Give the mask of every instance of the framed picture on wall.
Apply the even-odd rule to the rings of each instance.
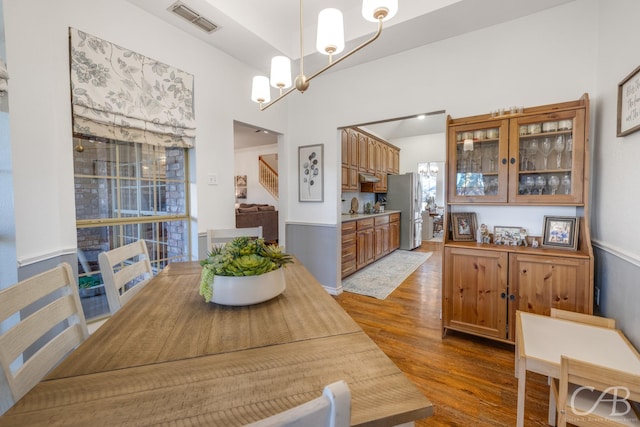
[[[245,175],[237,175],[239,176],[235,176],[235,187],[236,199],[246,199],[247,197],[247,176]]]
[[[638,93],[640,92],[640,66],[634,70],[618,84],[617,117],[617,136],[619,137],[627,135],[640,129],[640,105]]]
[[[298,173],[299,189],[299,202],[323,202],[323,144],[317,145],[300,146],[298,150],[299,152],[299,169]]]

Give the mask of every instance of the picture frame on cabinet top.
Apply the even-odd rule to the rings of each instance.
[[[578,233],[579,221],[577,217],[567,217],[545,216],[543,226],[542,247],[572,250],[576,250],[578,242]]]
[[[465,212],[463,213],[451,213],[451,219],[452,237],[454,241],[476,241],[476,216],[475,212]]]
[[[617,109],[617,136],[622,137],[634,132],[640,130],[640,102],[637,101],[640,91],[640,66],[634,70],[618,84]]]

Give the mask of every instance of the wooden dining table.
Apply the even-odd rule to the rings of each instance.
[[[286,290],[273,300],[249,306],[235,307],[206,303],[198,293],[201,269],[198,262],[171,263],[141,291],[0,418],[0,426],[73,426],[127,425],[236,426],[254,422],[320,396],[325,385],[345,379],[352,393],[351,425],[392,426],[432,416],[433,406],[425,396],[375,344],[326,291],[299,261],[285,266]]]

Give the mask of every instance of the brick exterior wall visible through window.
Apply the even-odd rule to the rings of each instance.
[[[168,148],[127,142],[78,140],[74,138],[74,168],[79,280],[82,296],[92,299],[104,299],[97,304],[83,299],[83,306],[99,306],[95,309],[84,307],[87,318],[99,316],[107,309],[97,260],[100,252],[109,250],[140,239],[146,239],[153,268],[159,272],[168,262],[189,260],[191,251],[189,235],[188,188],[187,178],[188,150],[181,148]]]

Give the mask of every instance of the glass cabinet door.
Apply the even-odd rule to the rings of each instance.
[[[585,119],[583,110],[569,111],[512,119],[510,125],[509,176],[509,200],[514,202],[556,204],[581,204],[583,200],[583,170],[581,166],[584,160],[584,131]]]
[[[449,166],[449,191],[448,198],[450,202],[507,202],[507,181],[508,165],[507,158],[508,150],[509,124],[508,120],[494,120],[480,123],[460,125],[453,127],[449,133],[448,150],[448,157],[451,162]]]

